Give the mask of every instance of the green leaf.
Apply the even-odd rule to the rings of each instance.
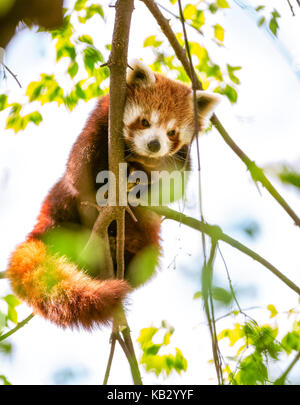
[[[56,61],[58,61],[62,58],[65,57],[69,57],[72,59],[70,60],[75,60],[76,54],[75,48],[74,46],[70,40],[66,40],[62,38],[59,38],[56,44]]]
[[[242,67],[238,66],[235,67],[228,64],[227,63],[227,68],[228,74],[230,78],[230,80],[236,84],[240,84],[240,80],[239,79],[234,73],[234,72],[242,69],[240,68]]]
[[[74,7],[74,10],[79,11],[85,8],[85,3],[86,5],[87,0],[77,0]]]
[[[92,76],[94,72],[95,66],[98,62],[103,62],[103,57],[101,53],[98,49],[91,45],[89,45],[84,49],[83,53],[84,53],[83,59],[85,67],[89,74]]]
[[[203,292],[199,291],[195,293],[193,297],[193,299],[197,299],[202,298],[202,293]]]
[[[144,42],[143,46],[146,47],[150,46],[153,47],[158,47],[164,42],[157,40],[155,35],[153,35],[148,37],[147,37]]]
[[[9,342],[8,342],[2,341],[4,342],[0,342],[0,353],[7,356],[7,355],[11,355],[12,353],[12,349],[13,347],[11,343]]]
[[[278,176],[282,183],[286,184],[291,185],[299,189],[300,189],[300,173],[291,168],[283,167],[281,171],[279,172]]]
[[[20,302],[17,297],[11,294],[3,298],[7,303],[8,305],[8,310],[7,319],[11,321],[16,324],[18,323],[17,311],[15,309],[16,306],[20,305]]]
[[[145,248],[140,252],[136,255],[130,263],[126,275],[128,280],[131,286],[135,287],[139,286],[143,284],[148,280],[155,274],[155,270],[158,263],[159,251],[157,247],[154,245]]]
[[[21,303],[18,298],[14,295],[12,294],[10,294],[8,295],[3,298],[7,303],[9,306],[14,307],[15,307],[21,304]]]
[[[216,2],[218,7],[221,8],[230,8],[226,0],[217,0]]]
[[[221,94],[225,95],[232,103],[236,103],[237,101],[238,95],[236,90],[231,86],[227,84],[225,87],[226,88],[217,87],[214,91]]]
[[[82,35],[78,37],[78,40],[81,42],[86,43],[92,45],[93,45],[93,40],[91,36],[87,35]]]
[[[78,16],[79,23],[80,22],[84,24],[84,23],[95,15],[97,14],[100,15],[104,20],[104,14],[102,6],[98,4],[92,4],[92,5],[86,8],[85,9],[86,12],[84,17],[80,16]]]
[[[138,339],[136,340],[140,343],[142,350],[150,344],[148,343],[152,343],[152,337],[157,333],[159,329],[154,327],[150,327],[148,328],[144,328],[140,331],[140,335]]]
[[[212,14],[214,14],[218,11],[218,7],[216,3],[210,3],[209,5],[209,9]]]
[[[3,329],[6,325],[6,316],[1,310],[0,313],[0,334],[1,334]]]
[[[258,22],[258,26],[260,27],[265,23],[266,19],[264,16],[260,18]]]
[[[184,18],[187,19],[192,19],[196,16],[197,10],[196,6],[191,4],[187,4],[183,11]]]
[[[1,94],[0,97],[0,111],[4,110],[7,106],[7,95],[3,94]]]
[[[283,344],[284,349],[289,355],[292,350],[300,351],[300,336],[298,332],[292,331],[293,332],[288,332],[283,338],[281,342],[282,346]]]
[[[226,329],[220,332],[217,338],[220,340],[226,337],[228,337],[228,338],[230,342],[230,346],[232,346],[240,339],[245,336],[245,333],[243,327],[239,324],[238,323],[234,325],[234,329]]]
[[[281,17],[277,10],[274,10],[272,13],[272,17],[269,23],[269,27],[272,33],[276,36],[277,36],[277,32],[279,27],[277,20],[277,18],[279,18]]]
[[[27,115],[29,121],[34,123],[35,125],[39,125],[42,121],[43,119],[41,114],[37,111],[36,111],[34,112],[33,112]]]
[[[244,385],[255,385],[258,383],[265,384],[268,379],[268,372],[266,366],[264,365],[262,356],[256,353],[248,356],[240,363],[239,367],[240,371],[236,374],[236,380],[239,384]]]
[[[275,306],[271,304],[267,306],[267,308],[270,312],[270,318],[271,318],[275,317],[278,313],[278,312],[275,307]]]
[[[11,384],[4,375],[0,375],[0,379],[3,381],[3,385],[11,385]]]
[[[71,62],[68,67],[68,70],[67,71],[71,78],[74,78],[75,74],[76,75],[78,71],[78,63],[74,61],[71,61]]]
[[[215,37],[218,41],[223,42],[224,40],[224,32],[225,34],[223,27],[221,25],[217,24],[214,27],[214,33]]]
[[[222,288],[218,287],[213,287],[212,290],[212,295],[214,299],[223,303],[226,305],[228,305],[232,300],[232,294],[228,291]]]
[[[176,348],[176,354],[175,359],[174,366],[176,370],[180,375],[181,371],[186,371],[187,369],[187,361],[184,357],[182,353],[179,348]]]
[[[255,10],[256,11],[258,12],[264,9],[266,7],[263,5],[258,6]]]

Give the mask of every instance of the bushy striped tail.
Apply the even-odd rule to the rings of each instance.
[[[114,279],[101,281],[90,277],[77,269],[76,265],[70,262],[64,257],[49,254],[45,245],[41,240],[29,239],[17,247],[10,259],[7,275],[11,281],[12,288],[16,294],[34,308],[34,312],[39,314],[62,327],[82,327],[86,329],[90,329],[100,324],[106,324],[114,317],[125,295],[130,291],[130,287],[125,281]]]

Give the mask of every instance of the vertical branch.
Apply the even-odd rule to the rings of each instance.
[[[117,268],[116,270],[117,278],[124,279],[124,253],[125,231],[125,214],[126,206],[121,206],[120,190],[126,189],[126,180],[125,176],[120,175],[120,163],[124,162],[123,120],[126,97],[126,75],[129,34],[132,14],[134,7],[134,0],[117,0],[115,7],[116,11],[112,43],[111,53],[107,64],[110,70],[110,88],[109,111],[109,170],[115,176],[116,182],[116,192],[115,194],[117,206],[114,211],[117,225],[117,249],[116,254]],[[105,380],[105,384],[107,381],[114,352],[115,339],[117,339],[126,355],[129,362],[134,383],[138,385],[142,384],[141,378],[130,334],[130,332],[124,312],[121,310],[120,322],[127,332],[124,341],[120,339],[119,333],[116,330],[118,326],[116,320],[114,321],[112,339],[112,345]]]
[[[215,322],[213,301],[212,294],[213,263],[215,257],[216,251],[217,241],[214,239],[211,240],[212,244],[211,247],[210,256],[208,260],[207,265],[205,263],[202,269],[202,291],[205,311],[208,323],[212,344],[212,349],[215,367],[219,384],[223,384],[223,380],[221,358],[217,337]]]

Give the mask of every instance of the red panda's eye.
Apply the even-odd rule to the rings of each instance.
[[[176,131],[175,130],[171,130],[167,132],[167,136],[170,137],[174,137],[176,133]]]
[[[144,120],[143,118],[141,122],[143,127],[145,128],[149,128],[150,127],[150,123],[145,119]]]

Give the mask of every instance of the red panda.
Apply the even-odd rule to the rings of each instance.
[[[42,205],[36,225],[24,243],[20,244],[12,254],[8,265],[7,274],[16,295],[33,307],[33,311],[62,327],[81,327],[88,329],[111,321],[116,311],[131,288],[136,286],[128,271],[131,260],[146,247],[160,247],[160,217],[153,212],[136,207],[132,208],[137,222],[126,212],[125,225],[125,280],[107,279],[104,270],[89,262],[83,263],[72,252],[72,246],[78,242],[77,236],[80,232],[89,235],[99,212],[95,209],[97,185],[96,178],[98,173],[108,169],[108,122],[109,94],[100,99],[75,143],[70,153],[65,173],[49,192]],[[193,95],[189,86],[155,73],[141,62],[137,60],[130,64],[127,76],[127,91],[124,118],[125,159],[130,167],[136,167],[149,173],[153,170],[176,170],[189,167],[189,145],[192,138],[194,127]],[[218,96],[204,91],[197,91],[198,116],[200,132],[204,129],[205,119],[208,119],[218,101]],[[62,230],[66,246],[62,247],[56,244],[56,230]],[[109,230],[112,237],[116,234],[113,223]],[[88,201],[95,204],[81,204]]]

